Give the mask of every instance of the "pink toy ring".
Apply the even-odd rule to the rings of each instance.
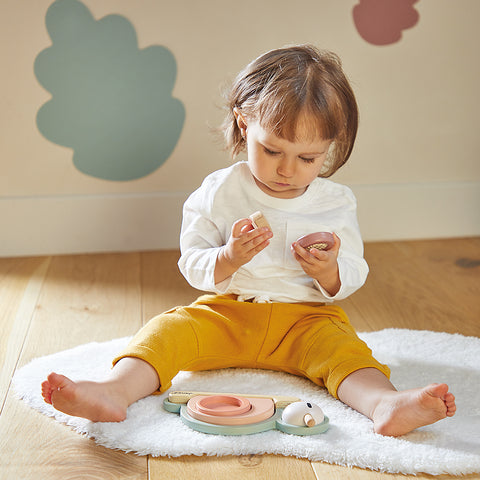
[[[248,399],[244,397],[221,395],[210,396],[200,399],[195,406],[198,411],[203,414],[219,416],[226,416],[239,415],[249,411],[251,408],[251,404]]]
[[[313,248],[320,250],[328,250],[333,247],[335,242],[332,234],[328,232],[316,232],[300,237],[297,241],[297,243],[308,251],[309,251]]]
[[[271,417],[275,414],[275,408],[273,400],[269,398],[258,398],[240,397],[227,395],[213,396],[206,396],[198,395],[191,398],[188,402],[186,406],[187,413],[193,418],[210,424],[219,425],[246,425],[261,422]],[[245,405],[249,408],[245,412]],[[209,411],[212,413],[203,413]]]

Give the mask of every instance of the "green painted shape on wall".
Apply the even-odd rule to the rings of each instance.
[[[40,52],[35,61],[34,72],[41,85],[52,94],[52,98],[39,109],[36,120],[39,131],[49,141],[74,149],[73,161],[76,168],[87,175],[106,180],[125,181],[141,178],[155,171],[169,158],[179,139],[185,119],[185,110],[182,102],[172,96],[176,75],[176,62],[171,52],[163,46],[152,46],[139,50],[136,33],[131,23],[124,17],[112,14],[95,21],[89,10],[79,0],[58,0],[49,7],[46,16],[46,25],[53,45]]]

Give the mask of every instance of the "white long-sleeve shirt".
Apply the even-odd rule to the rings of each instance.
[[[292,199],[281,199],[268,195],[257,186],[246,162],[242,161],[208,175],[200,186],[184,203],[182,228],[180,241],[181,253],[179,268],[189,283],[195,288],[220,294],[237,294],[241,300],[284,302],[331,302],[345,298],[362,286],[368,274],[368,266],[363,257],[363,244],[359,230],[356,212],[356,199],[349,188],[326,179],[316,178],[302,195]],[[230,277],[217,285],[214,281],[214,270],[219,251],[228,241],[233,223],[239,219],[247,217],[257,210],[262,212],[271,226],[273,235],[268,246]],[[335,296],[331,296],[314,280],[305,273],[291,251],[290,245],[301,236],[318,231],[336,232],[341,241],[338,260],[341,287]]]

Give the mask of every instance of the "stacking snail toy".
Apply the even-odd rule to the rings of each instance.
[[[228,435],[242,435],[258,433],[276,429],[285,433],[297,435],[313,435],[325,432],[329,425],[329,419],[323,413],[320,407],[310,402],[304,402],[295,397],[272,395],[243,395],[239,394],[173,391],[164,402],[164,407],[167,411],[179,414],[182,422],[194,430],[209,434]]]

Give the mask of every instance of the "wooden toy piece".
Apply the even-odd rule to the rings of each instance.
[[[307,413],[303,418],[303,421],[306,426],[309,427],[313,427],[317,423],[311,414]]]
[[[308,251],[314,248],[321,250],[328,250],[333,247],[334,243],[334,238],[332,234],[328,232],[314,232],[316,233],[309,234],[299,238],[297,241],[297,243]]]
[[[268,398],[272,400],[277,409],[284,408],[291,403],[301,401],[298,397],[279,395],[244,394],[236,393],[221,393],[205,392],[183,391],[171,391],[168,397],[169,402],[174,403],[185,404],[193,397],[198,395],[209,396],[223,396],[257,398]]]
[[[294,402],[285,408],[282,415],[282,421],[287,424],[301,427],[305,426],[312,427],[323,422],[325,418],[323,412],[319,406],[310,402]]]
[[[258,211],[256,212],[255,212],[251,215],[249,217],[252,222],[252,224],[255,228],[259,228],[266,227],[271,230],[272,230],[268,222],[262,213],[262,212]]]

